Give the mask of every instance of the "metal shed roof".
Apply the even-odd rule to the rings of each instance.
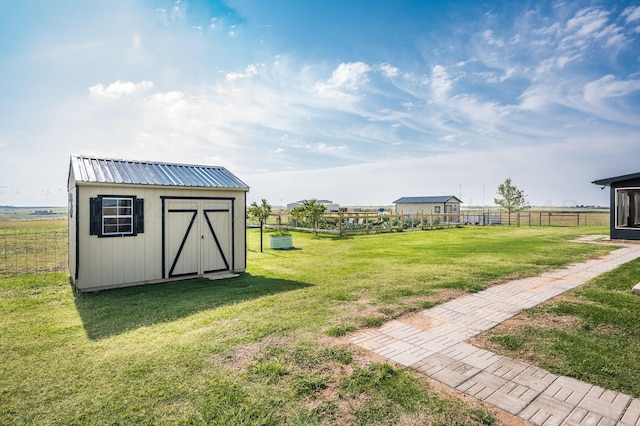
[[[463,203],[457,197],[449,195],[450,196],[431,196],[409,197],[402,197],[392,202],[395,203],[406,203],[404,204],[413,203],[444,203],[454,199],[458,202]]]
[[[70,170],[77,182],[163,186],[199,187],[230,188],[249,190],[248,186],[225,168],[215,166],[180,164],[145,161],[140,161],[117,159],[106,159],[72,154]]]

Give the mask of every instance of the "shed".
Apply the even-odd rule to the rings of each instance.
[[[68,174],[69,228],[69,269],[73,286],[80,291],[91,291],[166,281],[191,277],[227,274],[244,271],[246,267],[246,195],[249,187],[224,167],[110,159],[72,155]]]
[[[392,202],[396,205],[396,212],[402,212],[405,214],[419,213],[448,214],[460,213],[460,204],[463,202],[458,198],[451,195],[445,196],[430,196],[402,197]]]
[[[640,240],[640,172],[597,180],[591,182],[602,187],[610,187],[610,239]]]

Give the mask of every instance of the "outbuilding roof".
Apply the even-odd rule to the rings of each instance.
[[[180,164],[145,161],[139,161],[119,159],[109,159],[78,155],[71,155],[71,171],[76,182],[165,186],[198,187],[231,188],[249,190],[248,186],[225,168],[216,166]]]
[[[636,173],[607,178],[594,181],[592,183],[599,185],[608,186],[620,182],[631,180],[635,180],[640,179],[640,172]]]
[[[316,203],[321,204],[333,204],[333,201],[327,200],[316,200]],[[297,204],[303,204],[303,203],[308,200],[301,200],[294,202]]]
[[[458,202],[462,204],[462,201],[456,197],[451,195],[446,196],[430,196],[408,197],[403,197],[393,201],[394,204],[401,203],[405,204],[416,203],[443,203],[448,202],[453,199]]]

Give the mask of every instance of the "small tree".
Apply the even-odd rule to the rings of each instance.
[[[291,215],[295,223],[296,227],[300,226],[299,222],[305,217],[305,213],[303,208],[301,207],[303,206],[296,206],[290,211],[290,215]]]
[[[326,210],[326,206],[323,204],[319,204],[315,198],[310,200],[304,200],[302,206],[303,212],[304,210],[304,215],[309,222],[313,224],[315,231],[316,236],[318,232],[318,225],[319,219]]]
[[[509,217],[509,225],[510,223],[510,217],[511,213],[521,211],[529,208],[529,205],[526,199],[524,192],[511,183],[511,178],[506,178],[504,183],[500,184],[497,191],[500,197],[494,199],[495,204],[498,205],[507,210]]]
[[[250,207],[248,209],[248,214],[255,219],[259,221],[260,225],[260,251],[263,252],[263,224],[268,218],[271,213],[272,208],[266,199],[262,199],[259,206],[255,201],[251,203]]]

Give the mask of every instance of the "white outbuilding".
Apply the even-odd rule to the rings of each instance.
[[[458,197],[451,195],[445,196],[429,196],[407,197],[402,197],[392,202],[395,204],[397,212],[402,212],[406,214],[420,213],[443,214],[454,214],[460,212],[460,206],[462,202]]]
[[[91,291],[202,276],[222,276],[244,271],[246,267],[246,197],[249,187],[224,167],[110,159],[73,155],[70,161],[68,180],[69,218],[69,269],[73,286],[80,291]]]

